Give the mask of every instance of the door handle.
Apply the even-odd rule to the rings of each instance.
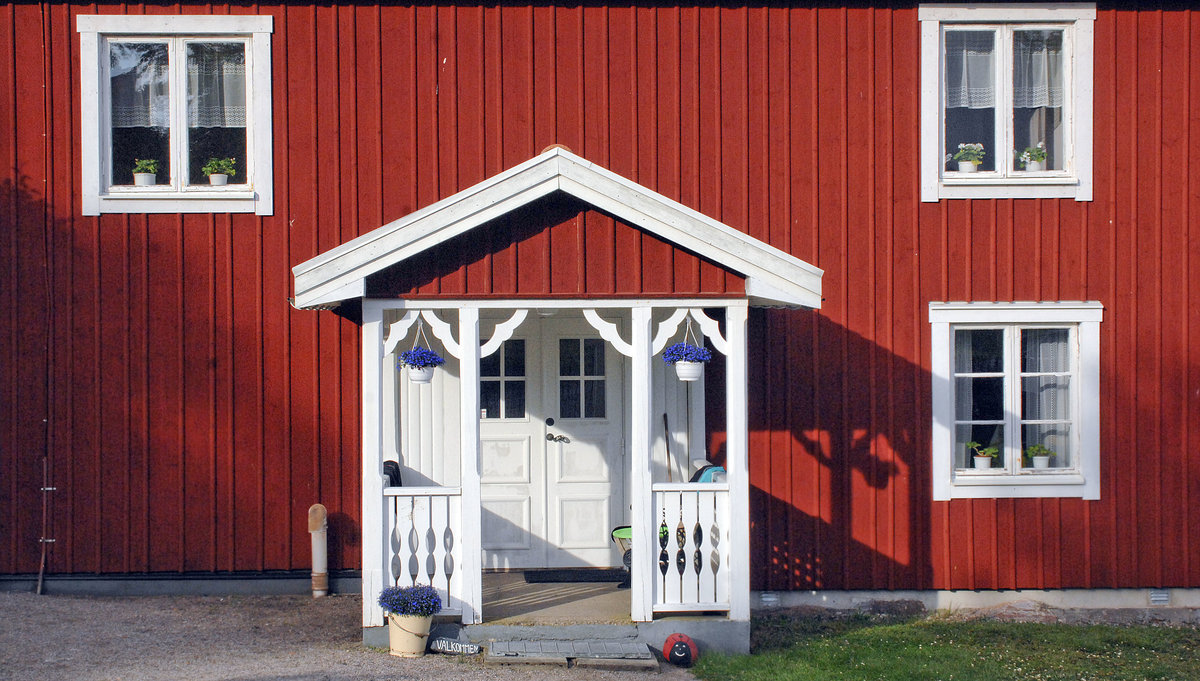
[[[570,438],[566,436],[561,434],[555,435],[556,434],[547,433],[546,440],[552,442],[567,443],[571,442]]]

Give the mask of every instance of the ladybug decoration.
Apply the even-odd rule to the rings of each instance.
[[[696,643],[687,635],[680,633],[674,633],[667,638],[663,647],[663,656],[668,662],[681,667],[691,667],[698,658],[699,652]]]

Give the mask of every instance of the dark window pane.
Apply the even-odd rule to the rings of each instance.
[[[999,456],[993,458],[992,467],[1004,467],[1004,430],[1002,425],[996,424],[961,424],[955,427],[955,441],[953,455],[956,468],[972,468],[974,452],[966,446],[968,442],[977,442],[984,448],[995,446],[1000,450]]]
[[[999,329],[958,329],[955,333],[955,373],[998,373],[1003,371],[1003,331]]]
[[[481,381],[480,386],[480,407],[484,418],[501,418],[500,401],[501,386],[499,381]]]
[[[585,390],[585,417],[590,418],[605,418],[605,396],[606,388],[604,380],[588,380],[584,382]]]
[[[605,372],[605,341],[598,339],[584,339],[584,374],[588,376],[603,376]]]
[[[521,339],[516,339],[505,342],[504,346],[504,351],[505,355],[504,359],[505,375],[509,377],[521,377],[526,375],[525,370],[525,341]]]
[[[110,44],[110,87],[112,134],[112,161],[111,176],[113,185],[134,185],[133,169],[137,160],[153,160],[158,162],[154,184],[169,184],[171,171],[169,147],[170,103],[168,76],[168,49],[166,43],[137,43],[115,42]]]
[[[187,46],[187,112],[189,169],[188,178],[189,184],[209,184],[209,178],[200,170],[210,159],[233,159],[235,168],[228,180],[230,184],[244,184],[246,180],[246,97],[245,44],[237,42],[206,43],[190,42]]]
[[[581,404],[580,385],[578,381],[572,380],[563,380],[559,382],[559,396],[560,400],[559,409],[559,414],[560,418],[579,418],[581,413]]]
[[[1022,372],[1032,373],[1037,372],[1066,372],[1070,370],[1069,344],[1069,330],[1064,328],[1055,328],[1051,329],[1025,329],[1021,331],[1022,341]]]
[[[504,406],[505,418],[525,418],[525,381],[521,380],[510,380],[504,382],[504,395],[505,401]]]
[[[955,378],[956,421],[1000,420],[1004,419],[1003,388],[1003,377],[987,378]]]
[[[480,375],[488,377],[496,377],[500,376],[500,368],[501,354],[503,351],[503,347],[500,349],[485,357],[482,357],[480,361]]]
[[[579,376],[581,363],[580,352],[580,343],[578,339],[560,339],[559,344],[559,372],[560,376]]]

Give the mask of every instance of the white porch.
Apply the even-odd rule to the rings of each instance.
[[[482,581],[486,527],[481,472],[485,455],[481,434],[480,363],[523,327],[539,324],[548,310],[577,315],[623,359],[620,403],[623,413],[622,460],[626,513],[599,521],[605,546],[610,525],[630,524],[633,536],[629,617],[639,623],[667,613],[720,613],[740,621],[749,618],[748,532],[731,529],[748,526],[748,472],[746,464],[746,301],[561,301],[517,302],[441,301],[422,304],[374,301],[364,303],[364,435],[363,528],[378,528],[377,541],[364,540],[364,627],[385,624],[374,597],[385,584],[430,583],[446,594],[447,611],[469,625],[484,621]],[[688,323],[718,352],[713,361],[725,363],[726,482],[686,483],[695,462],[705,461],[703,386],[683,387],[657,357],[666,345],[681,338]],[[425,324],[450,360],[429,385],[410,384],[405,374],[395,369],[395,355],[412,341],[418,319]],[[381,465],[386,458],[402,462],[405,487],[386,487]],[[724,311],[724,329],[697,305]],[[530,411],[527,421],[540,423],[546,414]],[[407,412],[423,412],[425,419],[404,419]]]

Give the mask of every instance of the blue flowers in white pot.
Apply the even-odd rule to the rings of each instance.
[[[442,604],[439,593],[434,587],[427,585],[416,585],[407,587],[394,586],[383,588],[377,602],[388,615],[389,623],[389,640],[392,655],[404,657],[418,657],[424,655],[428,640],[433,616],[441,610]]]
[[[445,359],[435,352],[422,346],[416,346],[411,350],[402,352],[399,357],[398,368],[408,367],[409,379],[416,383],[429,383],[432,379],[435,368],[445,363]]]
[[[703,374],[704,363],[710,361],[712,357],[711,351],[704,347],[685,342],[680,342],[668,347],[663,354],[663,359],[667,364],[674,365],[679,380],[689,382],[698,380]]]

